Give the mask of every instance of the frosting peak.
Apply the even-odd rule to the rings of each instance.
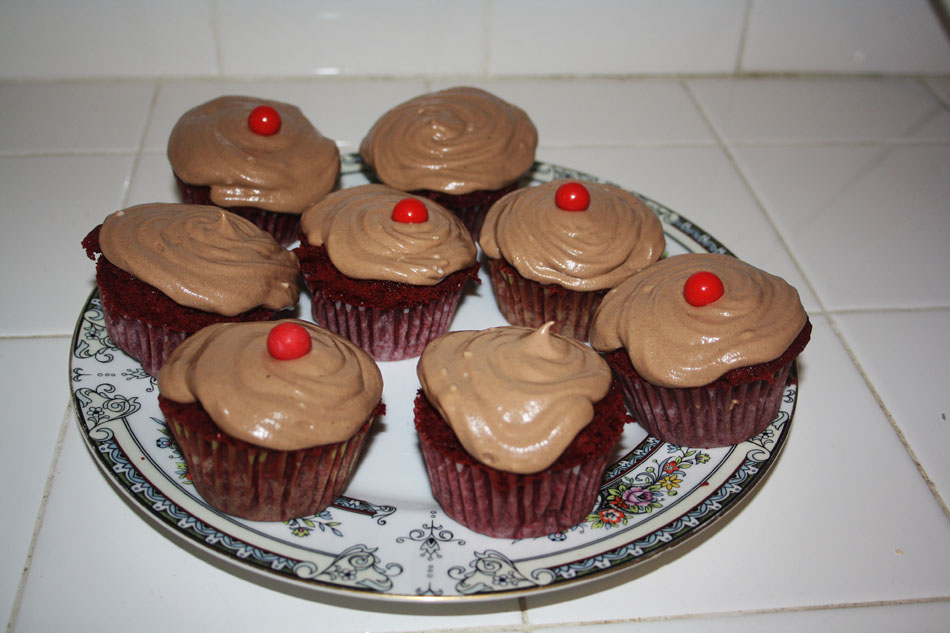
[[[221,207],[250,206],[277,212],[298,214],[334,188],[340,168],[340,154],[335,142],[323,136],[306,118],[297,106],[279,102],[242,96],[223,96],[191,109],[180,118],[171,133],[166,151],[174,173],[183,181],[191,185],[210,186],[211,201]],[[252,111],[262,105],[271,107],[279,113],[280,126],[277,132],[267,135],[257,133],[250,127],[248,119]]]
[[[612,380],[609,367],[594,351],[580,342],[552,333],[549,322],[538,329],[506,326],[479,331],[456,331],[430,342],[421,356],[417,369],[422,387],[428,399],[452,429],[467,452],[483,463],[495,469],[516,473],[540,472],[552,464],[593,417],[593,404],[605,398]]]
[[[454,194],[463,194],[478,190],[496,190],[513,183],[532,166],[537,145],[537,130],[524,111],[483,90],[472,87],[456,87],[416,97],[392,108],[381,116],[361,142],[360,155],[386,185],[406,191],[431,190]]]
[[[295,255],[280,247],[272,237],[247,220],[225,210],[211,206],[154,203],[139,205],[115,212],[104,219],[99,238],[102,253],[114,265],[158,289],[180,305],[225,316],[234,316],[259,306],[275,310],[289,307],[297,303],[299,266]]]
[[[367,420],[382,398],[382,377],[377,365],[367,354],[349,341],[311,323],[297,319],[277,322],[223,323],[202,328],[176,348],[160,371],[158,385],[162,396],[181,403],[199,402],[218,427],[229,435],[250,443],[278,450],[294,450],[344,441],[353,435]],[[308,332],[312,345],[306,354],[291,360],[276,359],[267,351],[267,338],[271,330],[280,323],[296,323]]]
[[[651,383],[667,387],[695,387],[711,383],[730,370],[775,360],[789,347],[804,326],[807,318],[796,290],[782,279],[727,255],[700,253],[673,256],[653,264],[608,292],[595,315],[590,332],[590,345],[599,351],[611,351],[624,347],[637,374]],[[724,292],[716,301],[700,306],[691,305],[684,295],[684,286],[691,275],[702,271],[712,272],[721,280]]]

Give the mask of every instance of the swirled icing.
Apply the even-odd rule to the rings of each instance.
[[[608,292],[595,315],[591,328],[590,343],[596,350],[609,351],[624,347],[637,374],[653,384],[669,387],[695,387],[711,383],[728,371],[774,360],[786,350],[800,332],[807,318],[797,291],[784,280],[727,255],[702,253],[672,256],[648,267]],[[689,304],[684,297],[683,286],[691,274],[707,270],[719,277],[724,287],[723,297],[699,308]]]
[[[383,384],[379,368],[368,355],[349,341],[311,323],[293,320],[309,332],[312,343],[311,352],[292,360],[277,360],[268,353],[266,340],[269,332],[279,322],[221,323],[202,328],[176,348],[160,371],[158,385],[162,395],[178,403],[199,403],[223,433],[253,444],[277,450],[294,450],[344,441],[349,438],[364,424],[380,401]]]
[[[259,306],[277,310],[295,305],[299,296],[298,285],[299,265],[295,255],[280,247],[274,239],[247,220],[225,210],[211,206],[154,203],[140,205],[117,211],[104,220],[99,237],[102,253],[114,265],[156,288],[180,305],[225,316],[234,316]]]
[[[612,380],[609,367],[593,350],[578,341],[551,333],[549,323],[538,329],[505,326],[486,330],[451,332],[428,344],[419,361],[417,371],[423,389],[428,399],[451,427],[468,453],[490,467],[513,473],[537,473],[552,464],[593,417],[593,404],[606,397]]]
[[[249,206],[277,212],[299,214],[334,188],[340,169],[340,154],[335,142],[323,136],[306,118],[296,106],[274,101],[242,96],[223,96],[188,110],[173,127],[166,152],[173,171],[183,181],[192,185],[209,186],[211,199],[218,207]],[[271,136],[254,133],[248,125],[248,115],[258,105],[268,105],[276,109],[282,119],[279,131]]]
[[[462,86],[421,95],[392,108],[380,117],[360,144],[360,154],[366,164],[373,168],[382,182],[403,191],[432,190],[453,194],[462,194],[480,190],[496,190],[513,183],[532,166],[537,145],[537,130],[524,111],[481,89]]]
[[[478,241],[487,256],[494,259],[504,259],[526,278],[544,284],[556,284],[573,290],[589,291],[609,288],[660,258],[666,246],[661,223],[652,211],[635,195],[613,185],[588,182],[582,183],[590,193],[590,205],[585,211],[564,211],[555,204],[555,193],[567,180],[557,180],[537,186],[515,190],[497,201],[487,213]]]
[[[424,203],[428,212],[428,221],[415,223],[398,222],[392,219],[393,206],[409,195],[384,185],[372,184],[349,188],[334,192],[305,212],[301,218],[301,228],[310,245],[326,247],[328,257],[338,270],[352,278],[394,281],[416,285],[435,285],[451,273],[476,264],[477,249],[468,231],[458,218],[435,202],[422,198],[416,198]]]

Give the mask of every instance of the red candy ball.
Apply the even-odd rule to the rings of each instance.
[[[569,211],[584,211],[589,207],[590,201],[590,194],[587,188],[583,185],[577,182],[569,182],[559,186],[555,194],[555,202],[557,207],[562,210]]]
[[[405,223],[420,223],[428,221],[428,210],[423,202],[415,198],[405,198],[396,203],[393,209],[392,218],[395,221]]]
[[[254,108],[251,112],[248,118],[248,126],[254,133],[265,136],[269,136],[278,132],[281,126],[281,119],[277,110],[270,106],[262,105]]]
[[[308,330],[296,323],[286,322],[276,325],[269,333],[267,339],[267,349],[272,357],[279,360],[290,360],[302,357],[311,351],[312,343]]]
[[[724,287],[721,280],[713,273],[706,271],[701,271],[691,275],[685,282],[683,292],[686,300],[691,306],[700,307],[712,303],[716,301],[724,295]]]

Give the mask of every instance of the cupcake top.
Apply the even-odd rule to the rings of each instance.
[[[99,236],[101,252],[112,264],[159,290],[180,305],[225,316],[234,316],[260,306],[277,311],[297,304],[299,266],[296,256],[279,246],[273,238],[246,219],[213,206],[154,203],[135,206],[112,213],[103,222]]]
[[[483,90],[472,87],[456,87],[416,97],[397,106],[382,115],[361,142],[360,153],[365,163],[373,168],[382,182],[404,191],[431,190],[458,195],[480,190],[496,190],[513,183],[532,167],[537,145],[537,130],[523,110]]]
[[[578,341],[552,333],[549,322],[538,329],[507,326],[478,331],[453,331],[428,344],[418,363],[417,372],[425,395],[451,428],[466,451],[485,465],[502,471],[525,474],[539,472],[554,463],[579,432],[592,421],[594,404],[607,396],[612,380],[609,367],[597,353]]]
[[[364,424],[380,402],[383,385],[379,368],[368,355],[349,341],[311,323],[297,320],[275,322],[221,323],[202,328],[176,348],[159,372],[158,387],[164,397],[179,403],[198,402],[213,421],[227,435],[263,447],[278,450],[294,450],[346,441]],[[311,348],[298,358],[278,359],[269,351],[268,338],[274,328],[287,322],[299,326],[309,337]]]
[[[177,122],[170,135],[167,153],[173,172],[186,184],[210,187],[211,201],[222,207],[249,206],[277,212],[299,214],[334,188],[340,169],[340,153],[334,141],[323,136],[304,116],[299,108],[285,103],[243,96],[223,96],[188,110]],[[277,118],[270,116],[270,127],[251,121],[251,115],[260,105],[276,109]]]
[[[594,317],[590,335],[591,346],[600,351],[611,351],[624,347],[636,372],[648,382],[664,387],[696,387],[711,383],[730,370],[768,362],[777,358],[790,346],[805,325],[807,318],[797,291],[784,280],[727,255],[700,253],[673,256],[651,265],[608,292]],[[698,273],[712,273],[714,279]]]
[[[537,186],[516,190],[499,199],[489,210],[479,235],[479,243],[488,257],[507,261],[525,278],[544,284],[556,284],[572,290],[589,291],[611,288],[634,273],[659,259],[666,246],[661,223],[654,213],[635,195],[613,185],[565,180],[556,180]]]
[[[301,218],[301,229],[309,245],[325,247],[330,261],[343,274],[353,278],[392,281],[415,285],[435,285],[452,273],[476,264],[477,249],[467,229],[457,217],[435,202],[409,195],[384,185],[371,184],[349,188],[334,192],[304,212]],[[412,206],[426,217],[408,217],[401,210]]]

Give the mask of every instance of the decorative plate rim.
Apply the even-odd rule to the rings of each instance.
[[[423,559],[428,546],[441,558],[440,545],[464,540],[443,526],[449,523],[477,548],[467,563],[446,570],[458,593],[438,595],[421,590],[422,578],[413,592],[392,592],[392,580],[419,563],[405,559],[384,564],[375,554],[384,544],[366,541],[333,552],[324,547],[304,547],[259,531],[259,524],[229,517],[211,508],[183,483],[174,481],[152,455],[173,456],[175,446],[162,443],[163,420],[145,413],[157,411],[157,403],[143,409],[141,390],[126,398],[109,379],[148,380],[150,385],[134,385],[149,395],[158,390],[137,364],[112,345],[97,322],[98,290],[94,287],[84,304],[71,338],[69,377],[72,400],[83,441],[114,488],[155,525],[229,565],[248,570],[257,576],[324,593],[392,603],[444,603],[504,600],[574,587],[628,571],[676,549],[733,513],[739,502],[760,487],[784,448],[797,401],[797,365],[793,365],[779,414],[764,433],[738,445],[721,449],[677,447],[648,436],[607,468],[597,504],[586,521],[567,531],[547,549],[532,538],[522,544],[473,534],[451,522],[437,507],[404,510],[402,515],[416,517],[416,527],[394,541],[398,543],[421,543]],[[666,234],[684,249],[733,254],[717,240],[683,216],[635,191],[661,219]],[[330,508],[355,514],[384,530],[399,508],[344,496]],[[608,182],[590,174],[538,160],[529,178],[537,182],[563,178]],[[362,174],[362,163],[356,154],[343,155],[341,176]],[[86,366],[101,370],[117,356],[127,364],[125,373],[87,373]],[[633,520],[633,524],[611,533],[614,522]],[[329,521],[316,523],[322,531],[340,526]],[[682,487],[692,472],[704,472]],[[603,529],[604,538],[593,538],[594,529]],[[671,503],[665,508],[657,503],[661,497]],[[146,448],[147,441],[157,442],[158,448]],[[426,512],[431,516],[428,525],[422,521]],[[503,578],[507,586],[493,588]],[[373,468],[364,461],[359,468]],[[627,486],[639,482],[650,486]]]

